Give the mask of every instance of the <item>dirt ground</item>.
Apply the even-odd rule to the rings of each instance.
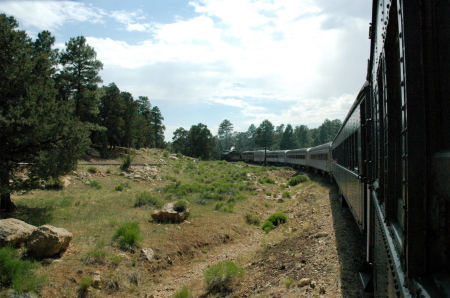
[[[234,261],[245,266],[246,277],[227,297],[365,297],[370,296],[363,291],[358,274],[359,267],[363,264],[364,240],[352,218],[349,208],[342,207],[335,188],[332,184],[326,183],[325,187],[305,189],[294,198],[295,202],[288,211],[289,217],[289,224],[280,227],[268,234],[257,228],[251,233],[219,246],[208,252],[206,259],[179,263],[159,273],[155,289],[143,297],[172,297],[173,293],[183,285],[189,285],[193,290],[195,296],[209,297],[203,289],[202,271],[210,265],[224,261]]]
[[[204,269],[214,264],[225,261],[232,261],[246,270],[245,278],[235,285],[231,293],[226,293],[226,297],[366,297],[359,279],[358,270],[363,263],[365,246],[364,237],[359,231],[348,208],[341,206],[336,187],[325,178],[309,174],[310,179],[315,182],[301,189],[280,205],[275,202],[281,198],[268,197],[265,189],[258,189],[257,194],[252,200],[257,200],[259,205],[264,205],[265,199],[271,202],[262,210],[252,210],[250,205],[244,210],[226,215],[227,221],[217,221],[212,225],[211,220],[203,216],[198,216],[178,225],[161,226],[154,223],[147,223],[143,225],[149,231],[163,231],[166,236],[163,241],[148,244],[155,250],[157,258],[149,262],[140,258],[138,253],[120,253],[126,261],[115,267],[110,264],[85,265],[79,260],[86,248],[72,244],[62,258],[43,267],[43,271],[51,276],[51,283],[39,293],[43,297],[139,297],[152,298],[171,297],[185,285],[191,289],[194,297],[217,297],[206,293],[203,275]],[[260,217],[264,219],[282,205],[284,214],[289,216],[288,222],[267,233],[258,227],[246,224],[243,218],[246,212],[260,212]],[[84,276],[94,276],[100,273],[104,282],[110,275],[121,278],[119,287],[117,282],[112,279],[110,285],[117,285],[114,291],[105,291],[105,285],[96,288],[92,287],[81,296],[75,292]],[[162,163],[161,155],[151,152],[151,156],[159,156],[154,160],[144,159],[145,155],[138,155],[132,163]],[[276,177],[297,175],[295,171],[280,170],[269,172]],[[92,158],[82,161],[90,164],[99,164],[101,160]],[[109,158],[108,163],[121,163],[121,158]],[[134,287],[130,280],[134,276],[140,278]],[[105,173],[96,173],[99,179],[103,177]]]

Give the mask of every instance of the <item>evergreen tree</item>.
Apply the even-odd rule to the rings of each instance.
[[[58,76],[59,87],[61,96],[65,99],[71,102],[74,106],[74,114],[83,122],[93,122],[93,120],[98,113],[99,94],[97,84],[102,82],[98,72],[104,67],[102,63],[96,59],[96,51],[86,43],[85,37],[80,36],[75,38],[71,38],[66,45],[66,49],[61,52],[60,61],[63,67],[62,71]]]
[[[138,111],[137,126],[138,128],[136,134],[136,147],[138,148],[147,147],[151,147],[153,143],[153,138],[155,134],[153,131],[151,115],[152,111],[151,110],[151,105],[149,100],[147,96],[139,96],[137,101],[138,107]]]
[[[137,125],[138,107],[138,102],[135,101],[131,93],[122,91],[120,94],[120,96],[123,106],[123,118],[124,128],[123,126],[124,133],[121,144],[123,147],[127,147],[129,148],[134,147],[136,139],[136,133],[138,129]]]
[[[298,143],[295,139],[294,135],[294,131],[291,125],[289,123],[286,127],[286,128],[281,139],[279,148],[282,150],[284,150],[295,149],[299,147],[298,144]]]
[[[269,120],[264,120],[256,130],[255,133],[254,138],[256,145],[260,146],[260,147],[264,148],[265,153],[266,153],[267,149],[274,143],[274,128],[272,124]],[[265,154],[264,163],[266,163],[266,154]]]
[[[189,156],[199,158],[206,160],[211,157],[214,144],[213,136],[207,126],[201,123],[197,125],[193,125],[189,131],[188,137],[189,151]]]
[[[11,200],[11,192],[36,186],[41,179],[55,178],[66,173],[74,168],[78,158],[88,144],[87,131],[83,125],[72,115],[72,111],[65,101],[57,100],[54,82],[52,75],[55,71],[55,51],[51,48],[55,39],[46,31],[39,34],[36,42],[32,42],[24,31],[17,30],[18,22],[12,17],[8,17],[4,14],[0,14],[0,152],[0,191],[1,199],[0,208],[11,212],[16,208]]]
[[[157,148],[162,148],[164,145],[164,135],[165,127],[162,122],[164,119],[161,113],[159,108],[155,105],[151,110],[151,118],[152,130],[154,134],[154,147]]]
[[[232,123],[228,120],[226,119],[225,118],[219,126],[218,133],[218,134],[220,138],[225,140],[225,145],[224,150],[228,150],[229,149],[228,144],[228,139],[230,135],[233,131],[234,127]]]
[[[274,135],[274,140],[273,147],[272,145],[273,150],[280,149],[280,143],[284,133],[285,127],[285,126],[283,123],[275,128]]]
[[[102,95],[100,101],[99,109],[99,113],[100,125],[106,128],[105,132],[109,146],[111,147],[115,146],[120,145],[124,137],[125,131],[124,111],[125,107],[121,96],[121,92],[116,84],[112,83],[107,86],[102,86]]]
[[[308,127],[304,125],[300,125],[295,127],[294,134],[296,137],[298,145],[298,148],[306,148],[311,146],[311,140],[310,131]]]
[[[253,150],[255,145],[254,137],[256,130],[256,126],[253,124],[251,124],[248,129],[246,133],[247,135],[247,142],[246,147],[247,145],[247,150]]]
[[[189,151],[189,145],[188,141],[189,133],[188,131],[181,127],[174,131],[174,134],[172,140],[172,146],[175,152],[179,152],[183,154],[184,155],[188,155]]]

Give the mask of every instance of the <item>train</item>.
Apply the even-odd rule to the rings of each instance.
[[[372,292],[375,297],[450,297],[450,27],[450,1],[436,0],[421,1],[413,0],[374,0],[372,4],[372,20],[369,31],[370,49],[366,79],[333,142],[314,147],[285,150],[263,151],[247,151],[240,153],[240,161],[290,166],[294,168],[304,168],[329,175],[336,182],[340,197],[349,208],[357,225],[366,238],[365,263],[361,264],[360,277],[365,290]]]

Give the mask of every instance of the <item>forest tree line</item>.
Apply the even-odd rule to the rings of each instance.
[[[283,150],[312,147],[332,141],[343,123],[338,119],[332,120],[327,119],[317,128],[311,129],[304,125],[300,125],[293,127],[289,124],[285,125],[274,126],[269,120],[265,120],[257,127],[253,124],[249,126],[248,130],[244,132],[240,132],[234,131],[234,126],[227,118],[220,123],[217,135],[213,135],[206,125],[201,123],[194,125],[188,130],[179,127],[174,133],[171,143],[168,148],[172,151],[193,157],[205,159],[219,159],[222,151],[229,150],[233,147],[239,152],[257,150]]]

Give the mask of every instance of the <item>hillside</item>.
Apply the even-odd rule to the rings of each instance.
[[[59,259],[45,260],[38,273],[48,275],[48,284],[38,293],[43,297],[171,297],[184,286],[190,287],[195,296],[208,297],[203,278],[203,272],[207,267],[223,261],[232,261],[246,270],[246,274],[227,296],[232,297],[352,297],[362,295],[357,271],[362,262],[364,244],[348,210],[340,206],[335,187],[326,178],[309,175],[307,181],[293,187],[286,185],[291,177],[301,174],[288,168],[263,167],[238,163],[199,161],[153,149],[137,151],[129,172],[120,171],[124,151],[118,152],[107,160],[90,157],[80,161],[78,169],[63,179],[65,185],[62,190],[38,190],[12,197],[19,208],[15,217],[34,225],[49,224],[66,229],[75,235],[69,248]],[[190,202],[191,214],[187,221],[179,224],[158,223],[151,220],[151,214],[158,204],[177,201],[180,197]],[[138,247],[123,249],[112,239],[117,227],[126,222],[137,222],[144,236]],[[267,233],[258,226],[247,223],[246,216],[250,215],[263,221],[273,212],[282,212],[288,216],[288,222]],[[144,205],[136,204],[138,195],[145,191],[153,198]],[[100,282],[88,287],[87,291],[80,290],[84,282],[95,277]],[[141,251],[153,251],[154,257],[146,258]]]

